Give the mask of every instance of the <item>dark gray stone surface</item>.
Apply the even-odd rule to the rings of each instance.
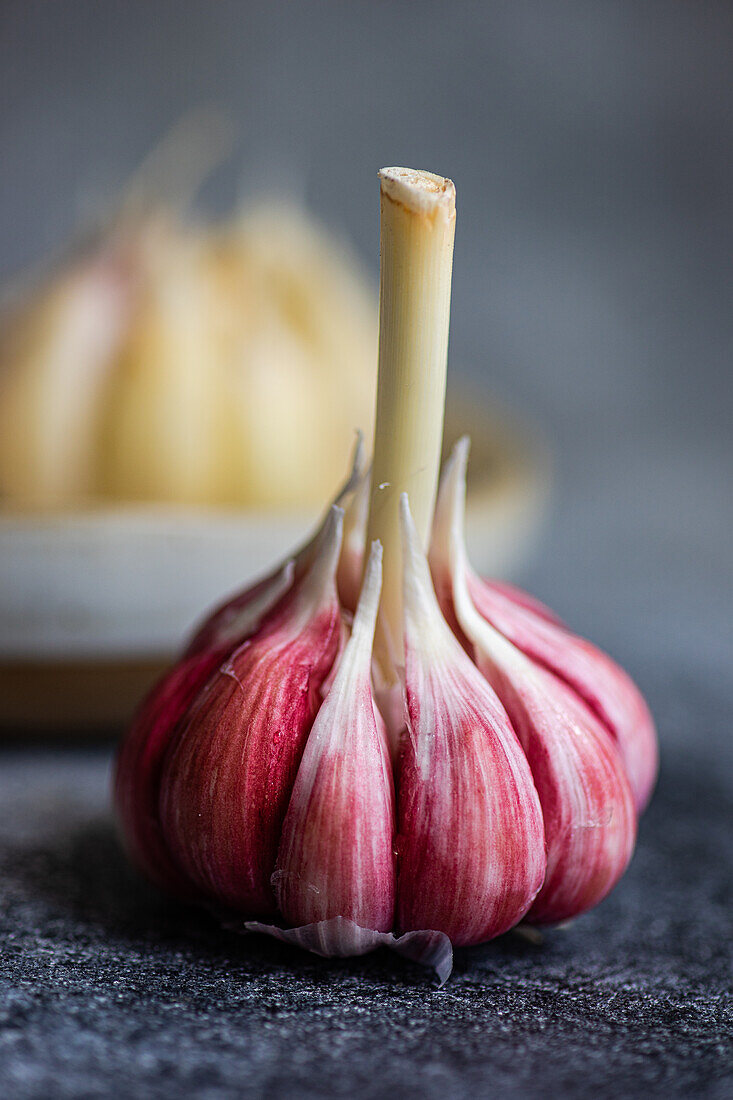
[[[733,17],[730,4],[523,2],[245,4],[241,3],[5,0],[0,9],[3,171],[0,175],[0,266],[7,275],[65,239],[89,200],[125,175],[160,132],[187,107],[214,100],[230,107],[241,125],[243,175],[276,169],[374,259],[377,239],[375,169],[385,163],[407,163],[449,172],[460,188],[451,355],[475,380],[536,419],[557,455],[556,489],[550,523],[522,582],[622,661],[647,692],[661,732],[663,774],[628,875],[601,908],[535,946],[514,938],[457,955],[454,979],[438,992],[428,975],[389,955],[339,964],[320,961],[270,943],[221,933],[207,917],[170,906],[128,872],[114,840],[107,793],[108,750],[16,748],[0,752],[0,1096],[16,1100],[92,1097],[403,1097],[702,1096],[720,1100],[733,1094],[731,975],[733,848],[732,446],[730,437],[733,255],[733,99],[729,80]],[[206,189],[206,205],[225,206],[237,183],[234,168]]]
[[[406,1097],[701,1096],[724,1099],[733,1087],[733,1001],[730,994],[733,930],[732,839],[733,799],[714,770],[692,773],[681,758],[669,760],[631,868],[617,891],[600,908],[567,928],[549,932],[540,946],[510,936],[490,946],[457,952],[454,977],[439,991],[428,973],[387,953],[345,963],[326,962],[265,940],[221,932],[210,918],[169,904],[128,871],[115,841],[107,806],[106,751],[4,752],[0,788],[0,1095],[14,1098],[169,1097],[402,1096]]]

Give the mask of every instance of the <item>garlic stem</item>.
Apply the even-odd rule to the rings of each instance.
[[[385,675],[390,679],[392,660],[401,660],[402,640],[401,560],[399,510],[400,493],[407,492],[414,522],[423,547],[427,545],[435,500],[442,444],[455,216],[455,189],[452,181],[428,172],[392,167],[381,170],[381,235],[379,368],[372,487],[367,544],[380,539],[384,548],[384,578],[375,652]]]

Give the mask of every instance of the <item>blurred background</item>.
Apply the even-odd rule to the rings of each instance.
[[[495,430],[499,455],[532,456],[521,475],[533,482],[512,538],[497,553],[496,567],[528,587],[624,663],[650,695],[664,742],[695,755],[729,750],[731,552],[731,350],[733,96],[730,63],[733,17],[729,4],[611,3],[324,3],[68,2],[62,5],[6,0],[0,12],[3,171],[0,175],[0,271],[8,289],[30,284],[116,202],[139,165],[181,119],[201,108],[219,110],[231,123],[232,154],[204,181],[190,214],[225,226],[242,199],[286,199],[327,227],[329,248],[348,242],[364,271],[360,287],[373,294],[378,268],[378,167],[395,162],[450,174],[459,190],[449,374],[453,392],[480,392],[488,439]],[[219,527],[221,570],[199,594],[209,602],[305,526],[317,505],[306,499],[290,527],[281,515],[254,564],[240,560],[242,528]],[[16,597],[3,621],[2,654],[16,672],[8,720],[22,717],[24,701],[39,694],[32,672],[34,641],[19,644],[25,605]],[[145,575],[146,538],[171,545],[171,531],[145,528],[113,562],[117,574]],[[18,539],[18,512],[6,499],[2,529],[6,601],[19,582],[8,562]],[[25,571],[50,600],[44,566],[35,516],[32,552],[22,543]],[[194,548],[181,566],[183,584],[206,572],[206,553]],[[547,469],[540,457],[549,451],[553,470],[550,504],[542,513]],[[170,645],[171,624],[156,641],[156,658]],[[67,525],[65,554],[78,552]],[[168,610],[177,631],[186,615]]]
[[[312,1095],[497,1096],[730,1096],[731,808],[733,804],[733,441],[731,434],[733,327],[733,7],[728,0],[495,0],[491,2],[166,0],[3,0],[0,4],[0,287],[0,694],[0,1092],[11,1097]],[[457,954],[454,980],[444,992],[389,956],[328,963],[257,938],[226,936],[215,921],[168,902],[129,870],[113,830],[109,777],[114,741],[139,695],[207,605],[280,556],[303,535],[346,467],[356,422],[371,418],[379,241],[377,169],[395,163],[450,175],[459,194],[449,368],[449,437],[472,433],[469,535],[474,561],[523,585],[617,659],[641,686],[659,726],[662,772],[627,876],[601,907],[537,945],[513,936]]]

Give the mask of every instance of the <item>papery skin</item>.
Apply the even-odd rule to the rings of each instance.
[[[390,932],[394,919],[395,893],[394,839],[395,823],[393,783],[383,724],[376,710],[372,693],[370,672],[373,637],[381,584],[381,545],[374,544],[352,633],[338,666],[338,670],[309,735],[297,775],[283,828],[273,882],[279,910],[287,922],[298,927],[339,917],[376,932]]]
[[[627,673],[602,651],[566,628],[541,617],[529,608],[516,605],[501,592],[471,574],[468,582],[472,599],[479,613],[528,656],[563,680],[587,705],[613,736],[619,748],[633,792],[637,812],[641,813],[647,806],[655,785],[658,768],[658,752],[655,726],[646,702]]]
[[[366,928],[342,917],[334,918],[295,928],[284,928],[255,921],[245,921],[244,926],[247,931],[262,933],[290,945],[299,947],[326,958],[362,956],[381,947],[387,948],[422,965],[432,967],[435,971],[439,986],[444,985],[452,972],[453,956],[451,941],[444,933],[432,930],[411,931],[401,935]]]
[[[400,753],[398,788],[398,926],[401,931],[426,927],[446,933],[455,945],[478,944],[502,933],[522,920],[542,885],[546,866],[542,812],[527,761],[499,700],[450,632],[439,610],[404,495],[402,503],[404,570],[404,635],[407,730]]]
[[[505,581],[501,581],[494,579],[481,578],[485,588],[503,597],[515,605],[521,607],[542,619],[562,627],[566,626],[557,614],[538,599],[517,586]]]
[[[648,803],[655,784],[658,767],[658,748],[653,720],[641,693],[625,671],[594,645],[572,633],[541,604],[512,586],[481,580],[466,561],[465,567],[466,581],[471,600],[481,616],[531,659],[553,673],[576,693],[609,731],[618,746],[631,787],[637,813],[641,813]],[[453,485],[456,479],[465,479],[469,440],[463,438],[457,445],[444,471],[436,509],[430,560],[437,590],[446,614],[453,614],[447,548],[450,536]]]
[[[343,512],[333,508],[317,560],[303,582],[284,597],[263,622],[256,636],[236,649],[209,682],[163,763],[160,799],[160,818],[165,840],[177,865],[200,890],[227,906],[255,917],[275,912],[275,900],[271,882],[281,828],[305,742],[321,701],[320,691],[340,648],[341,618],[335,583]]]
[[[131,859],[148,878],[169,892],[186,895],[192,892],[191,884],[174,863],[161,831],[158,809],[162,764],[178,725],[220,662],[220,653],[216,650],[203,652],[181,660],[159,680],[140,707],[120,748],[116,762],[114,796],[118,819],[125,845]]]
[[[474,658],[504,706],[527,757],[542,806],[547,854],[547,870],[544,884],[527,917],[534,922],[556,922],[576,916],[600,902],[620,878],[633,852],[636,832],[636,817],[630,787],[618,749],[606,728],[594,717],[582,699],[557,677],[529,659],[480,616],[471,599],[463,529],[465,482],[461,460],[450,464],[442,490],[444,507],[451,518],[445,554],[450,570],[452,600],[460,627],[472,646]]]
[[[226,600],[207,616],[195,631],[179,661],[159,679],[138,709],[118,754],[115,772],[114,797],[123,838],[130,857],[150,879],[171,892],[184,895],[192,892],[193,886],[174,863],[162,834],[159,819],[160,784],[163,761],[183,720],[213,673],[234,650],[249,639],[287,591],[302,582],[322,546],[331,511],[330,507],[323,521],[302,547],[263,578]],[[337,502],[349,496],[363,478],[364,451],[362,433],[357,433],[350,474],[335,497]]]
[[[191,884],[174,863],[162,834],[159,818],[159,795],[163,761],[183,719],[215,671],[236,647],[244,643],[257,629],[265,614],[292,585],[293,566],[288,562],[276,573],[249,589],[246,600],[242,595],[235,614],[228,617],[220,616],[214,628],[207,631],[206,643],[195,646],[162,676],[139,707],[118,754],[115,773],[115,802],[125,845],[132,859],[150,879],[169,891],[184,895],[192,892]]]
[[[636,834],[636,819],[630,787],[617,749],[609,735],[578,697],[552,674],[533,665],[507,643],[507,652],[494,652],[492,657],[476,644],[476,660],[504,706],[528,760],[542,808],[547,856],[547,869],[544,884],[527,915],[528,922],[551,923],[572,918],[600,903],[624,873],[633,852]]]

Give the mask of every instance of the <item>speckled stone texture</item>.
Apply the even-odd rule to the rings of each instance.
[[[4,752],[1,763],[0,1096],[31,1100],[106,1096],[222,1098],[312,1096],[407,1097],[690,1096],[725,1097],[731,1095],[733,893],[731,868],[733,800],[713,771],[692,776],[679,758],[669,761],[628,875],[609,901],[568,928],[547,932],[541,945],[512,936],[485,947],[457,952],[454,976],[440,991],[428,973],[385,952],[358,961],[326,962],[262,939],[221,932],[209,917],[169,904],[127,870],[107,810],[107,752]]]

